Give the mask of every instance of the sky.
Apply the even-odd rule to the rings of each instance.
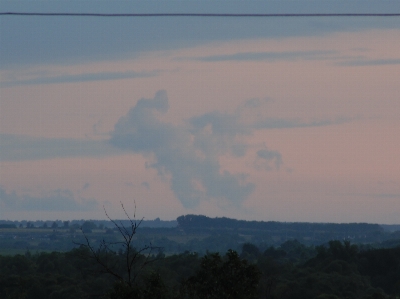
[[[310,17],[304,18],[152,17],[120,18],[12,16],[1,15],[0,23],[0,220],[106,219],[105,211],[114,219],[125,219],[121,203],[129,214],[139,218],[171,220],[185,214],[192,214],[262,221],[315,222],[400,224],[400,17]],[[400,13],[399,1],[336,1],[41,1],[0,1],[0,12],[162,13]]]

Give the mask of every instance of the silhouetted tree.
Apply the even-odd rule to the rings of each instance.
[[[113,224],[119,233],[120,241],[111,242],[103,239],[98,246],[92,244],[82,228],[82,230],[86,243],[80,245],[89,249],[90,255],[100,267],[101,272],[106,273],[114,277],[117,281],[110,296],[112,298],[137,298],[139,291],[135,283],[138,276],[144,267],[155,260],[151,255],[154,250],[159,248],[150,244],[138,249],[133,245],[133,239],[143,219],[137,221],[130,218],[121,202],[121,206],[130,224],[129,228],[120,223],[110,218],[104,207],[105,215]],[[135,218],[136,208],[135,206],[134,218]]]

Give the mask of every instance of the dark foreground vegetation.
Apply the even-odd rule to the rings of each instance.
[[[111,299],[199,299],[208,298],[257,299],[295,299],[299,298],[332,299],[338,298],[357,299],[400,299],[400,236],[396,226],[391,230],[375,224],[331,224],[240,221],[226,218],[209,218],[204,216],[190,215],[178,217],[177,221],[164,227],[159,219],[151,223],[153,227],[142,227],[143,221],[132,220],[121,205],[128,220],[120,221],[112,220],[105,211],[109,221],[43,222],[39,224],[31,222],[19,223],[6,222],[0,223],[0,299],[88,298]]]
[[[241,251],[228,250],[225,254],[209,253],[202,256],[189,252],[166,256],[161,251],[141,253],[131,248],[128,256],[122,251],[114,252],[103,247],[93,253],[88,246],[83,245],[68,252],[32,253],[19,254],[12,256],[0,256],[0,298],[42,298],[108,298],[112,299],[123,298],[247,298],[279,298],[283,299],[296,298],[340,298],[369,299],[400,298],[400,247],[377,249],[363,249],[346,241],[330,241],[327,245],[315,246],[306,246],[295,240],[290,240],[277,247],[270,247],[263,251],[251,243],[243,244]],[[132,266],[128,272],[127,261],[132,261]]]

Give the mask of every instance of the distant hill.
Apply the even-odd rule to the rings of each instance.
[[[362,223],[312,223],[240,220],[222,217],[218,218],[212,218],[202,215],[192,215],[183,215],[172,221],[163,221],[158,218],[153,220],[144,220],[140,223],[134,243],[139,247],[148,244],[155,244],[169,254],[173,254],[186,251],[204,253],[208,251],[224,253],[229,249],[240,250],[243,244],[250,243],[256,245],[263,251],[272,246],[278,247],[283,243],[296,241],[305,245],[326,245],[332,240],[347,240],[354,244],[359,244],[363,249],[374,248],[391,248],[400,246],[400,230],[396,230],[400,226]],[[105,239],[116,243],[121,236],[119,228],[123,226],[127,229],[131,228],[130,220],[81,220],[66,221],[57,220],[37,221],[12,221],[0,220],[0,253],[20,253],[25,250],[38,251],[65,251],[85,242],[84,233],[90,236],[90,240],[100,242]],[[138,224],[140,220],[134,220]]]
[[[296,239],[304,243],[311,244],[319,244],[327,242],[330,240],[342,240],[347,239],[357,243],[362,243],[381,242],[388,237],[388,233],[384,233],[384,229],[380,224],[358,223],[313,223],[299,222],[253,221],[239,220],[222,217],[223,218],[212,218],[202,215],[193,215],[189,214],[177,218],[178,228],[188,233],[197,233],[228,234],[232,233],[247,236],[253,240],[268,243],[280,242],[291,239]]]
[[[382,228],[386,231],[391,232],[400,231],[400,225],[389,225],[381,224]]]
[[[238,229],[261,230],[291,230],[302,231],[306,230],[331,231],[350,233],[350,232],[354,233],[364,231],[382,231],[384,230],[382,226],[378,224],[360,223],[320,223],[298,222],[254,221],[238,220],[224,217],[220,218],[212,218],[201,215],[191,215],[187,215],[178,217],[177,220],[179,227],[188,229],[193,228],[193,229],[198,228],[204,229],[208,228],[217,229]]]

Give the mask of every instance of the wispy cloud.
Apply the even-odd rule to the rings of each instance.
[[[253,124],[254,129],[281,129],[294,128],[315,127],[326,126],[346,123],[353,120],[349,118],[340,117],[335,119],[316,120],[312,121],[307,121],[292,119],[266,118],[268,119],[257,120]]]
[[[317,60],[322,60],[331,61],[338,66],[367,66],[390,65],[395,65],[400,64],[400,59],[394,58],[371,59],[363,55],[344,55],[339,51],[327,51],[318,50],[314,51],[298,51],[276,52],[240,52],[233,54],[212,55],[197,57],[185,57],[177,58],[177,60],[192,60],[204,62],[213,62],[236,61],[238,62],[243,61],[267,61],[271,62],[282,61]],[[363,51],[357,49],[357,52],[365,52],[364,48]]]
[[[105,141],[82,139],[41,138],[39,138],[8,134],[0,134],[0,161],[7,161],[30,160],[58,158],[86,156],[99,156],[116,155],[121,154],[121,150],[115,148]]]
[[[208,56],[187,58],[187,59],[208,62],[231,61],[279,61],[283,60],[287,61],[304,60],[320,60],[325,59],[332,58],[333,55],[337,55],[339,53],[336,51],[288,51],[286,52],[244,52],[232,54],[222,55],[214,55]]]
[[[350,195],[362,197],[368,197],[378,199],[383,199],[381,200],[388,199],[400,199],[400,193],[352,193],[348,195]]]
[[[336,65],[345,66],[370,66],[389,65],[396,65],[400,64],[400,59],[372,59],[360,58],[358,59],[354,59],[346,60],[339,62],[335,63]]]
[[[30,79],[18,80],[1,81],[1,87],[7,87],[19,85],[51,84],[67,83],[84,82],[95,81],[114,80],[123,79],[144,78],[157,76],[160,72],[155,70],[148,72],[136,72],[132,71],[122,72],[111,72],[89,73],[67,75],[51,76],[43,76],[35,77]]]
[[[44,196],[37,197],[26,195],[18,196],[15,192],[7,193],[4,189],[0,187],[0,201],[7,210],[18,211],[91,211],[97,209],[98,205],[97,201],[93,199],[78,198],[69,190],[60,190],[62,189],[55,190]]]

